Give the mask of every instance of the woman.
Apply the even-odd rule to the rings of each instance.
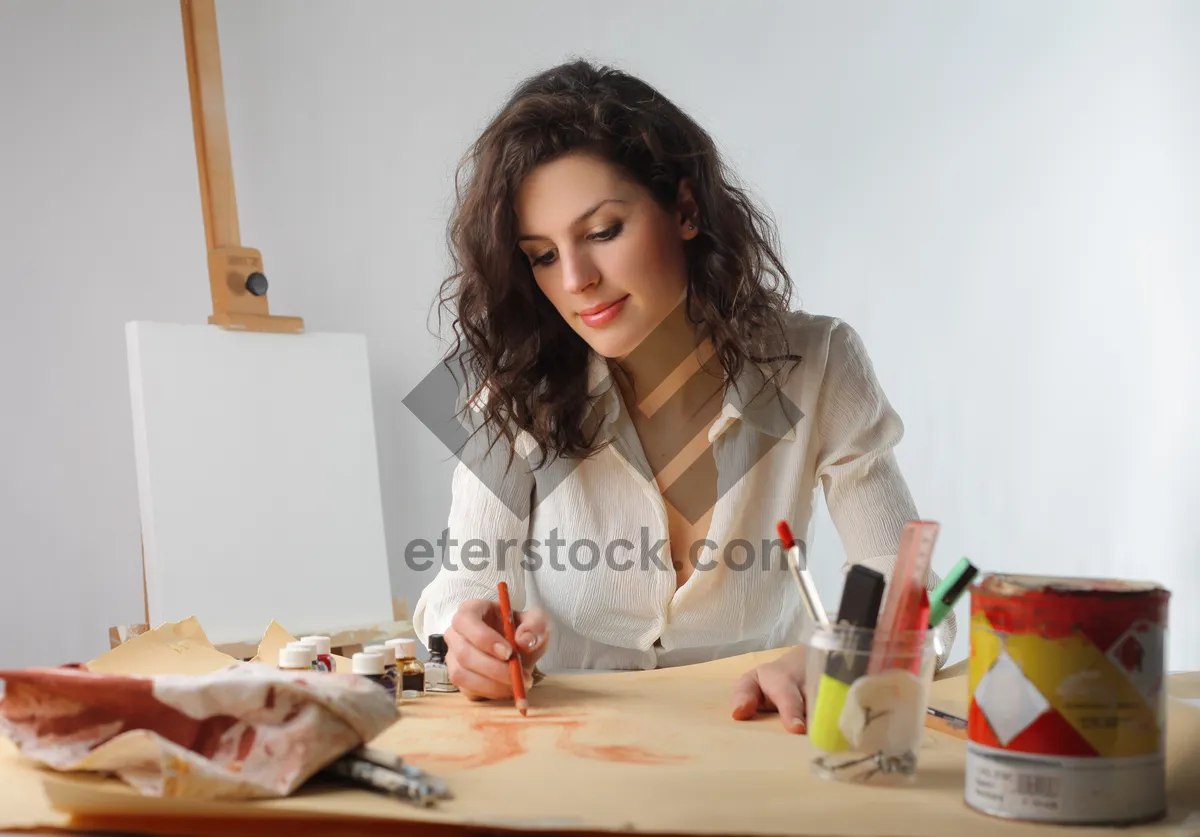
[[[456,270],[443,287],[442,302],[453,311],[457,343],[447,360],[467,384],[462,413],[473,432],[456,466],[443,567],[421,597],[413,617],[419,638],[445,633],[451,680],[471,698],[511,697],[507,658],[518,652],[529,684],[539,660],[543,669],[641,669],[689,663],[757,650],[798,646],[773,663],[748,672],[733,688],[733,717],[776,709],[788,730],[803,731],[803,609],[774,532],[780,519],[806,533],[817,487],[822,487],[850,564],[864,563],[888,574],[904,522],[918,515],[891,451],[903,434],[856,332],[837,319],[788,311],[792,288],[768,219],[731,180],[709,135],[645,82],[611,69],[576,61],[526,80],[475,143],[465,162],[450,236]],[[518,616],[517,649],[510,648],[498,628],[497,581],[507,581]],[[941,629],[945,649],[953,642],[953,621]]]

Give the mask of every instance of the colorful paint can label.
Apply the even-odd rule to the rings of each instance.
[[[972,590],[968,733],[965,800],[973,808],[999,816],[1052,822],[1110,824],[1150,821],[1165,815],[1164,674],[1168,592],[1156,585],[1122,581],[998,575],[985,578]]]

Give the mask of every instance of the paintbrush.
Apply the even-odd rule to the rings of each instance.
[[[442,799],[452,799],[453,795],[444,781],[405,761],[401,757],[386,751],[366,746],[353,750],[349,755],[399,774],[424,786],[427,795]]]
[[[968,737],[968,722],[964,719],[931,707],[927,707],[926,727],[966,741]]]
[[[787,563],[809,615],[810,619],[820,626],[829,626],[830,622],[821,602],[816,586],[807,568],[806,562],[801,555],[799,545],[795,540],[786,521],[780,521],[776,527],[786,552]]]
[[[438,799],[453,798],[444,782],[411,765],[404,764],[402,759],[383,752],[364,747],[344,755],[325,768],[324,774],[348,781],[362,788],[398,799],[408,801],[421,807],[432,807]]]

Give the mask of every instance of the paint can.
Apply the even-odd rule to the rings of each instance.
[[[980,812],[1005,818],[1066,824],[1120,825],[1158,820],[1166,814],[1164,718],[1166,703],[1164,667],[1169,591],[1153,583],[1113,580],[991,574],[972,588],[965,802]]]

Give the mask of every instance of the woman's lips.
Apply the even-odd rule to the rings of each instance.
[[[613,320],[620,313],[629,297],[628,294],[613,302],[601,304],[581,311],[579,315],[584,324],[593,328],[605,325]]]

